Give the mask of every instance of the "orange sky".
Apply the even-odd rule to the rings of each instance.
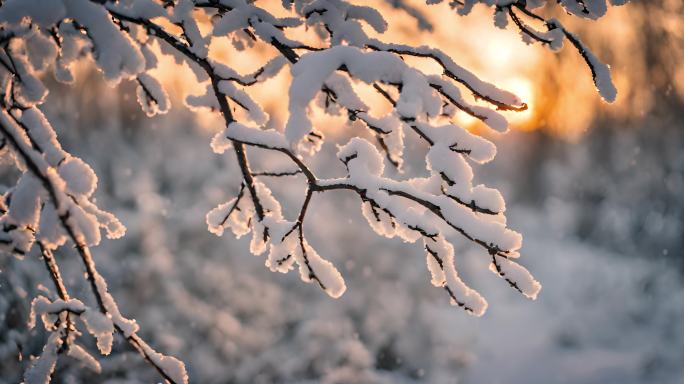
[[[426,10],[435,27],[433,32],[417,31],[416,22],[404,13],[385,6],[381,11],[390,25],[388,32],[378,37],[386,41],[439,47],[451,55],[456,62],[502,88],[515,92],[531,107],[523,113],[506,112],[512,129],[530,130],[543,128],[565,138],[578,138],[589,126],[597,113],[617,115],[634,113],[649,107],[649,97],[635,91],[643,80],[644,67],[635,61],[625,64],[637,48],[635,36],[638,32],[638,24],[624,22],[633,19],[628,6],[611,8],[607,16],[597,22],[565,22],[584,37],[583,28],[591,28],[591,38],[586,42],[598,56],[613,64],[613,77],[619,92],[617,101],[611,106],[602,101],[594,88],[589,71],[573,47],[566,45],[561,54],[554,53],[538,44],[526,45],[511,26],[507,31],[494,27],[490,8],[478,7],[468,16],[460,17],[445,4],[427,7],[423,2],[416,0],[416,5]],[[259,45],[244,52],[237,52],[226,37],[213,40],[210,54],[238,70],[246,73],[263,64],[276,53],[271,47]],[[286,118],[286,98],[289,75],[287,70],[262,85],[250,87],[249,93],[263,104],[279,126]],[[171,59],[163,59],[157,72],[174,96],[176,108],[181,104],[181,95],[200,92],[201,88],[187,68],[181,69]],[[457,121],[471,129],[479,129],[480,122],[463,113],[459,113]],[[434,64],[424,60],[407,60],[411,64],[429,72],[435,72],[439,70]],[[213,116],[198,115],[199,120],[210,126],[217,122]],[[312,35],[311,31],[302,28],[291,33],[298,37]],[[673,28],[681,30],[678,19],[671,22]],[[682,80],[679,88],[684,89],[684,70],[680,70]],[[606,44],[606,36],[612,37]],[[620,56],[614,52],[626,52]]]

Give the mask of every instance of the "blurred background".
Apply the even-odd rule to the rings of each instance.
[[[348,291],[335,301],[314,286],[302,283],[297,274],[269,273],[263,258],[250,256],[246,240],[210,235],[203,218],[208,210],[237,194],[240,181],[233,154],[215,155],[209,147],[210,137],[223,127],[221,119],[209,112],[192,112],[183,106],[184,96],[203,90],[186,66],[166,57],[157,69],[173,100],[169,114],[148,119],[136,104],[134,84],[109,85],[85,62],[73,87],[54,84],[44,109],[61,137],[64,148],[88,162],[99,174],[98,205],[115,213],[129,229],[123,239],[105,242],[94,255],[125,315],[138,319],[144,337],[160,350],[185,360],[193,383],[684,383],[684,40],[684,5],[678,0],[643,1],[612,9],[598,22],[579,21],[557,15],[611,66],[619,94],[615,104],[603,103],[592,85],[590,72],[572,46],[556,54],[540,46],[523,44],[515,29],[497,30],[487,9],[477,8],[469,17],[459,17],[445,6],[409,8],[417,2],[394,0],[380,5],[391,26],[385,40],[439,46],[451,54],[455,61],[501,87],[517,92],[532,107],[525,113],[509,114],[512,130],[504,135],[494,135],[466,116],[459,116],[460,123],[491,138],[500,150],[494,162],[475,168],[476,181],[501,189],[507,201],[509,226],[525,235],[521,261],[544,286],[537,301],[528,301],[489,271],[480,252],[457,240],[457,265],[463,277],[489,300],[489,311],[479,319],[451,306],[442,290],[431,287],[421,247],[378,237],[366,226],[357,197],[342,192],[315,197],[309,218],[308,237],[322,255],[335,263],[347,279]],[[30,355],[42,349],[43,331],[25,329],[29,301],[49,280],[37,257],[0,259],[0,281],[0,382],[17,383]],[[148,383],[156,380],[156,374],[119,340],[111,356],[103,358],[103,375],[96,376],[66,358],[57,368],[55,383]],[[321,117],[317,125],[330,139],[313,163],[319,175],[336,172],[335,147],[362,130],[339,117]],[[271,114],[271,127],[283,126],[289,74],[285,71],[253,92]],[[228,40],[213,42],[212,53],[245,73],[274,53],[266,47],[253,47],[250,56],[237,53]],[[302,199],[303,178],[268,181],[291,218]],[[424,145],[409,134],[404,178],[424,172]],[[59,256],[73,291],[88,295],[78,260],[66,249]],[[254,150],[249,156],[256,169],[285,161]],[[17,177],[9,164],[1,164],[3,185]]]

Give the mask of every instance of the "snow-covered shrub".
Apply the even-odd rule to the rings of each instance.
[[[170,110],[169,96],[154,73],[161,54],[189,65],[206,92],[186,97],[187,107],[221,114],[226,126],[210,142],[215,153],[231,152],[236,158],[243,184],[237,196],[211,210],[205,217],[210,232],[220,235],[228,228],[238,237],[251,234],[250,253],[267,254],[266,265],[272,271],[285,272],[297,268],[303,281],[313,282],[334,298],[342,295],[347,288],[340,272],[313,247],[305,235],[306,216],[313,197],[331,191],[347,191],[359,196],[363,215],[377,235],[422,243],[432,284],[445,290],[452,303],[475,315],[482,315],[488,306],[484,298],[461,279],[454,264],[455,247],[447,238],[455,232],[483,249],[493,271],[528,298],[535,298],[542,286],[517,261],[523,237],[506,226],[504,199],[497,190],[474,184],[471,163],[491,162],[496,151],[494,144],[452,122],[458,110],[480,120],[493,131],[506,132],[508,123],[500,111],[524,111],[528,106],[516,96],[478,78],[438,48],[392,43],[382,39],[388,23],[377,9],[340,0],[286,1],[276,5],[242,0],[117,1],[59,0],[7,0],[0,4],[1,145],[21,173],[15,186],[3,194],[0,241],[3,250],[21,258],[37,248],[56,289],[32,299],[29,326],[35,326],[37,316],[50,334],[42,352],[23,376],[27,383],[49,382],[60,353],[76,358],[97,372],[101,363],[76,341],[83,330],[95,337],[100,354],[111,353],[114,333],[118,333],[170,384],[189,381],[183,362],[155,351],[138,334],[138,323],[122,315],[95,263],[91,249],[101,243],[101,232],[113,239],[123,236],[125,228],[114,215],[99,208],[92,197],[99,179],[88,164],[64,150],[40,108],[48,93],[44,73],[51,70],[58,82],[73,83],[77,63],[91,59],[108,82],[135,81],[137,100],[148,117]],[[499,1],[451,2],[458,13],[466,16],[477,2],[493,8],[496,26],[504,28],[510,19],[527,42],[538,41],[557,51],[567,39],[585,59],[600,95],[609,103],[617,96],[607,67],[556,19],[542,17],[536,12],[546,1]],[[327,139],[311,120],[314,110],[345,117],[366,127],[375,144],[360,135],[340,144],[337,153],[341,174],[318,176],[308,164]],[[265,109],[250,94],[250,87],[274,77],[287,66],[291,75],[287,101],[287,120],[283,127],[272,127]],[[95,300],[93,306],[69,293],[53,251],[69,243],[76,249]],[[245,75],[212,56],[212,42],[227,36],[246,57],[252,49],[269,50],[273,57]],[[266,182],[281,177],[299,177],[306,186],[301,206],[289,220]],[[409,134],[427,145],[425,177],[401,179],[401,171]],[[559,1],[561,9],[582,18],[597,19],[606,12],[606,1]],[[277,153],[281,166],[257,172],[251,168],[248,154]],[[408,64],[408,57],[429,61],[442,69],[438,75]],[[369,105],[362,92],[376,92],[386,105]],[[384,171],[388,162],[394,172]],[[369,363],[360,357],[359,366]]]

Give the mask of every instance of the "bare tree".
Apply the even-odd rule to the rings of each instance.
[[[188,107],[210,109],[221,115],[226,125],[210,143],[215,153],[233,152],[240,169],[242,182],[238,195],[206,214],[209,231],[221,235],[227,227],[238,237],[251,233],[251,254],[268,253],[265,265],[273,271],[286,272],[297,266],[303,281],[313,282],[334,298],[344,293],[345,284],[339,271],[313,248],[305,236],[306,215],[313,197],[335,189],[349,191],[360,197],[362,212],[372,229],[381,236],[423,243],[432,284],[445,290],[453,303],[478,316],[485,312],[488,302],[459,277],[454,262],[454,247],[446,236],[455,231],[484,250],[491,263],[491,270],[528,298],[536,298],[541,286],[517,261],[523,237],[506,226],[504,199],[497,190],[473,184],[473,172],[468,162],[489,163],[497,152],[493,143],[453,123],[454,113],[464,111],[499,133],[507,130],[507,121],[499,111],[524,111],[528,106],[516,96],[478,78],[438,48],[385,42],[379,38],[387,29],[387,22],[377,9],[340,0],[282,1],[282,5],[242,0],[143,0],[121,1],[91,0],[6,0],[0,3],[0,81],[2,85],[0,121],[1,144],[22,174],[15,187],[3,196],[0,241],[3,250],[20,258],[38,248],[56,292],[33,299],[30,326],[39,315],[50,335],[42,353],[23,377],[27,383],[49,382],[59,354],[65,353],[99,370],[99,363],[77,342],[79,324],[96,337],[100,353],[110,354],[114,332],[120,334],[170,384],[189,381],[182,361],[158,353],[138,335],[138,323],[122,315],[93,259],[91,248],[100,244],[102,230],[110,239],[122,236],[126,229],[113,215],[97,207],[92,198],[98,178],[85,162],[63,150],[51,125],[39,108],[48,93],[41,76],[50,68],[59,82],[73,82],[75,63],[91,57],[108,82],[135,81],[141,108],[150,116],[170,110],[169,97],[152,73],[159,55],[172,55],[188,63],[207,92],[186,98]],[[493,8],[496,26],[504,28],[510,19],[526,41],[543,43],[556,51],[567,39],[585,59],[600,95],[609,103],[617,96],[606,65],[600,62],[579,39],[555,19],[540,16],[546,1],[451,1],[451,8],[465,16],[477,2]],[[348,121],[359,121],[375,138],[376,144],[357,136],[338,148],[337,157],[347,171],[343,175],[317,176],[308,164],[326,138],[311,122],[312,109],[348,116]],[[267,129],[268,115],[250,95],[250,87],[277,75],[285,66],[290,68],[288,119],[283,129]],[[268,47],[273,58],[246,75],[212,58],[209,47],[213,37],[231,36],[236,48],[249,55],[252,47]],[[83,265],[95,302],[94,308],[69,293],[53,251],[71,242]],[[385,176],[385,161],[400,171],[407,139],[411,132],[428,147],[425,177],[404,180]],[[307,186],[298,215],[288,220],[263,178],[299,177]],[[607,11],[606,0],[560,0],[556,6],[577,17],[597,19]],[[247,152],[267,151],[279,154],[288,166],[256,171],[251,168]],[[435,63],[442,68],[442,75],[428,74],[406,63],[404,57],[414,57]],[[369,105],[358,95],[363,87],[379,94],[390,112],[378,115],[381,106]],[[415,17],[420,27],[429,28],[418,7],[397,1],[391,3]],[[290,36],[290,30],[306,31],[306,40]]]

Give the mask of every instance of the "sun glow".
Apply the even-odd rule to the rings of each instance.
[[[514,93],[527,104],[527,108],[525,111],[517,112],[507,112],[506,115],[510,125],[516,128],[527,130],[532,130],[536,128],[535,120],[536,110],[536,103],[533,83],[528,79],[521,77],[515,77],[502,83],[501,87]]]
[[[403,41],[410,45],[439,47],[461,65],[482,79],[515,94],[528,105],[528,110],[520,112],[502,112],[508,120],[510,129],[529,131],[545,128],[555,135],[570,138],[581,135],[591,123],[601,104],[582,58],[570,49],[564,49],[560,54],[551,52],[536,44],[528,45],[521,41],[520,36],[511,29],[501,30],[490,23],[491,16],[485,8],[476,8],[469,17],[459,17],[446,5],[425,8],[425,17],[432,22],[433,31],[423,31],[416,28],[415,20],[386,4],[377,4],[390,24],[385,34],[368,33],[384,41]],[[244,73],[263,64],[276,53],[271,47],[257,44],[239,52],[228,38],[214,38],[210,48],[210,56]],[[250,88],[250,94],[262,105],[272,118],[268,126],[281,128],[287,118],[287,109],[283,107],[287,97],[290,75],[287,67],[281,74],[261,85]],[[620,60],[626,60],[624,55],[614,57],[614,78],[621,93],[617,102],[610,107],[609,113],[622,114],[647,109],[651,101],[637,93],[635,83],[645,70],[631,63],[634,74],[621,73]],[[187,94],[198,94],[202,89],[186,64],[179,65],[167,56],[156,73],[179,104]],[[386,101],[360,86],[358,90],[360,96],[372,106],[372,114],[385,113]],[[405,57],[405,61],[427,73],[439,75],[442,69],[438,64],[428,59]],[[454,122],[474,130],[487,130],[482,122],[459,110],[454,117]],[[626,17],[622,8],[612,11],[599,25],[608,33]],[[288,33],[294,38],[305,39],[309,45],[319,46],[325,42],[311,41],[311,33],[305,27],[288,29]],[[621,31],[626,37],[615,42],[622,52],[634,50],[634,30]],[[200,126],[211,128],[218,120],[207,113],[199,115]],[[675,91],[684,93],[684,75],[679,74],[674,85]],[[594,100],[594,104],[586,104],[582,111],[576,111],[574,107],[580,98]],[[484,106],[492,107],[471,98],[470,92],[462,88],[462,95],[471,102]],[[340,128],[326,119],[320,126]],[[200,27],[206,30],[211,21],[207,19]],[[341,124],[345,119],[337,119]]]

